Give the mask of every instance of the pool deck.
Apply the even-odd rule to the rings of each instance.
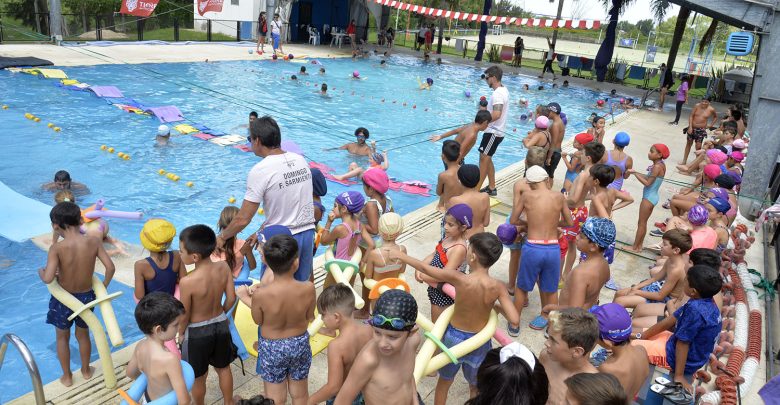
[[[677,173],[674,167],[684,146],[685,138],[680,133],[681,127],[673,127],[666,124],[674,117],[673,104],[669,104],[664,112],[638,110],[619,116],[615,123],[608,122],[605,139],[608,150],[616,132],[625,131],[632,135],[632,141],[625,151],[634,158],[636,170],[641,170],[649,164],[646,155],[651,145],[661,138],[675,154],[668,162],[666,178],[689,183],[693,178]],[[247,53],[245,48],[211,44],[199,45],[167,45],[165,54],[157,53],[150,57],[147,46],[139,45],[127,45],[111,47],[86,47],[129,63],[198,61],[208,56],[209,60],[244,60],[258,57]],[[422,257],[428,255],[439,237],[439,222],[441,215],[436,209],[436,203],[432,203],[405,216],[407,228],[399,241],[406,246],[411,256]],[[81,380],[78,372],[74,373],[74,387],[66,388],[56,381],[46,385],[45,392],[49,403],[95,403],[116,402],[116,394],[103,388],[99,362],[95,362],[96,377],[87,382]],[[10,56],[27,56],[31,54],[48,59],[61,66],[104,63],[88,55],[74,56],[73,51],[66,48],[43,45],[5,45],[0,48],[0,53]],[[611,270],[615,281],[622,286],[633,284],[647,277],[645,270],[655,255],[645,250],[640,256],[617,249]],[[492,209],[490,231],[494,231],[505,219],[511,208],[513,183],[522,176],[522,161],[502,170],[497,175],[498,199],[501,203]],[[544,341],[543,332],[529,329],[526,325],[540,312],[538,292],[531,292],[529,307],[523,311],[520,340],[535,353],[542,351]],[[254,373],[255,359],[251,358],[245,362],[246,377],[242,374],[237,362],[233,365],[234,393],[247,398],[262,392],[262,382]],[[639,201],[614,213],[618,241],[629,243],[633,242]],[[314,358],[309,379],[309,392],[313,393],[327,381],[327,360],[325,355],[319,355]],[[607,89],[615,88],[620,93],[640,96],[645,91],[610,83],[600,83],[574,78],[567,78],[573,86]],[[759,369],[743,403],[761,403],[756,391],[765,383],[766,357],[762,356]],[[319,57],[336,56],[337,48],[285,45],[289,52]],[[142,256],[118,259],[115,280],[132,286],[132,263]],[[468,387],[462,377],[458,376],[450,391],[448,403],[462,403],[468,398]],[[756,242],[745,257],[752,268],[763,267],[764,246]],[[509,254],[507,250],[491,270],[491,275],[500,280],[507,280]],[[427,403],[432,403],[436,378],[424,377],[417,388]],[[430,308],[424,286],[413,282],[411,286],[423,314],[430,314]],[[215,374],[210,372],[206,404],[221,403],[221,398]],[[115,366],[122,376],[133,345],[114,353]],[[625,182],[624,188],[636,199],[642,196],[642,185],[631,178]],[[662,220],[671,214],[659,206],[653,211],[649,224]],[[444,57],[446,63],[487,66],[487,63],[477,63],[458,58]],[[671,196],[673,187],[667,183],[661,187],[661,202]],[[605,288],[601,291],[600,299],[602,303],[612,301],[613,292]],[[555,188],[560,188],[565,166],[560,165],[556,174]],[[29,394],[9,403],[14,404],[31,403],[33,397]],[[647,235],[645,245],[653,244],[661,240]],[[119,378],[119,386],[126,386],[130,381],[126,378]],[[517,73],[514,68],[505,68],[505,74]],[[539,72],[522,69],[524,74],[535,75]],[[505,321],[501,318],[500,327],[505,328]],[[688,107],[682,119],[687,121]],[[759,243],[763,236],[759,234],[755,238]],[[725,106],[717,105],[718,110],[725,110]],[[570,141],[563,149],[571,149]]]

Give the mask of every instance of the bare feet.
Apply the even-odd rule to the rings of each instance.
[[[87,380],[91,379],[94,374],[95,368],[91,366],[89,366],[86,370],[82,367],[81,371],[83,376],[85,380]]]
[[[637,248],[637,247],[632,246],[632,247],[626,249],[626,250],[631,252],[638,253],[642,252],[642,247]]]
[[[72,374],[67,374],[69,375],[64,375],[59,378],[61,379],[59,379],[63,386],[68,387],[72,386],[73,383],[72,378]]]

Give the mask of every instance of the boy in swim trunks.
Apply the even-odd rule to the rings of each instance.
[[[491,121],[492,117],[490,113],[486,110],[479,110],[476,115],[473,123],[470,123],[463,126],[447,132],[441,135],[435,135],[430,138],[431,141],[436,141],[457,134],[455,141],[460,144],[460,153],[457,162],[463,165],[465,157],[466,157],[476,142],[478,133],[486,130]]]
[[[573,225],[563,229],[569,246],[573,247],[578,233],[582,225],[588,217],[588,209],[585,203],[585,199],[592,188],[593,180],[590,174],[590,168],[595,164],[601,161],[605,152],[605,148],[603,144],[595,142],[590,142],[583,146],[583,171],[577,176],[572,185],[571,191],[566,201],[572,217]],[[567,253],[564,265],[562,268],[562,277],[565,279],[572,267],[576,256],[576,249],[570,248]]]
[[[415,325],[418,311],[417,304],[412,295],[404,291],[392,289],[382,294],[377,301],[369,323],[372,327],[374,335],[357,356],[348,375],[335,400],[334,405],[350,405],[362,391],[363,399],[361,404],[374,405],[425,405],[417,392],[413,374],[415,363],[416,350],[421,341],[421,337]]]
[[[518,314],[522,314],[522,309],[528,298],[528,294],[539,281],[541,306],[558,303],[557,295],[561,257],[558,239],[558,226],[572,226],[572,219],[563,195],[549,189],[547,172],[540,166],[532,166],[526,170],[526,180],[529,185],[529,190],[525,191],[516,203],[510,223],[514,225],[526,226],[528,230],[528,238],[522,248],[523,254],[517,279],[514,304]],[[543,329],[548,322],[541,314],[529,325],[534,329]],[[519,336],[519,322],[507,325],[510,336]],[[519,217],[523,212],[527,213],[525,219]]]
[[[56,279],[59,285],[82,303],[86,304],[96,299],[92,286],[96,258],[105,266],[104,286],[108,286],[115,272],[115,266],[103,246],[102,240],[82,235],[79,228],[82,222],[81,211],[77,205],[71,202],[61,202],[54,206],[50,212],[50,218],[55,236],[64,239],[50,246],[46,267],[39,270],[39,277],[47,285]],[[91,346],[87,325],[80,316],[70,321],[68,319],[74,312],[52,296],[49,302],[49,308],[46,319],[46,323],[53,325],[56,330],[57,356],[63,371],[60,381],[65,387],[70,387],[73,382],[70,367],[70,329],[74,322],[76,323],[75,335],[78,342],[81,364],[81,371],[85,381],[92,377],[94,369],[89,365]]]
[[[315,287],[310,281],[296,281],[293,276],[299,264],[297,243],[293,237],[288,235],[277,235],[270,238],[263,246],[263,259],[273,273],[273,281],[260,287],[252,292],[252,318],[260,327],[258,351],[258,375],[263,379],[265,395],[279,404],[286,404],[288,391],[294,405],[305,404],[308,399],[308,387],[307,382],[312,356],[307,329],[309,322],[314,319],[315,299]]]
[[[328,405],[332,405],[338,392],[347,376],[356,358],[361,350],[373,337],[373,329],[365,323],[354,320],[352,315],[355,308],[355,301],[354,296],[350,288],[342,284],[336,284],[323,290],[317,301],[317,306],[325,326],[332,330],[339,330],[338,336],[328,344],[327,356],[328,360],[328,382],[308,399],[307,404],[314,405],[324,402]],[[359,404],[363,397],[359,394],[357,398],[353,401],[353,405]]]
[[[232,307],[236,299],[231,269],[225,261],[212,262],[210,257],[216,246],[216,236],[213,230],[205,225],[194,225],[183,230],[180,235],[180,256],[185,265],[195,265],[195,269],[179,281],[180,300],[184,306],[185,313],[179,325],[178,341],[181,345],[182,358],[192,366],[196,378],[191,391],[194,404],[199,405],[205,404],[206,382],[209,365],[213,366],[217,373],[223,398],[226,404],[232,404],[233,392],[233,380],[230,364],[236,357],[237,350],[232,341],[226,314]],[[224,293],[226,297],[223,305],[222,298]]]
[[[412,259],[405,255],[398,255],[401,259],[422,272],[452,285],[456,289],[454,313],[442,339],[443,344],[450,348],[474,336],[486,326],[496,303],[510,323],[519,324],[520,318],[503,283],[489,276],[489,268],[500,258],[503,248],[501,242],[495,234],[483,232],[473,235],[469,240],[467,258],[470,270],[468,275],[458,272],[433,272],[420,261]],[[489,341],[465,356],[461,357],[457,364],[449,364],[439,370],[439,379],[436,386],[434,405],[443,405],[447,403],[448,391],[458,370],[462,367],[464,376],[469,384],[471,399],[477,395],[476,379],[478,368],[491,348]]]
[[[608,218],[589,217],[586,221],[576,239],[576,248],[586,255],[584,260],[577,265],[567,276],[563,281],[563,287],[560,293],[559,305],[548,305],[543,308],[543,313],[548,313],[553,310],[570,307],[579,307],[587,310],[598,304],[599,296],[601,290],[610,277],[610,268],[604,256],[604,250],[615,242],[616,230],[614,223]]]
[[[460,182],[457,175],[460,166],[459,162],[460,154],[460,144],[456,141],[448,140],[443,142],[441,157],[446,169],[438,175],[436,190],[436,194],[440,197],[437,209],[444,212],[449,205],[450,198],[454,196],[459,195],[463,192],[463,187]]]
[[[165,348],[165,343],[174,340],[180,321],[180,316],[184,314],[184,308],[181,302],[169,294],[162,292],[151,292],[141,299],[135,309],[135,318],[140,330],[146,338],[138,343],[126,368],[126,373],[129,378],[136,379],[143,373],[147,378],[148,384],[143,396],[148,403],[175,390],[177,403],[189,404],[191,399],[184,380],[181,363],[177,353],[172,353]]]

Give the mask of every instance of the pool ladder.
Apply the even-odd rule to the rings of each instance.
[[[38,368],[33,356],[27,345],[16,335],[11,333],[3,335],[0,339],[0,369],[1,369],[7,348],[9,343],[13,344],[20,353],[29,373],[31,378],[36,405],[44,405],[46,401],[45,400],[43,386]]]

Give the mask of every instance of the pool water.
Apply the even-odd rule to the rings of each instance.
[[[38,276],[38,269],[46,265],[47,254],[35,246],[32,242],[16,243],[0,237],[0,319],[0,335],[11,333],[18,335],[27,345],[31,351],[38,367],[44,384],[51,382],[63,375],[56,355],[55,327],[45,323],[48,308],[49,292]],[[9,346],[0,373],[0,403],[4,403],[31,391],[32,387],[26,368],[19,353],[14,346]],[[133,312],[135,307],[132,297],[132,288],[115,281],[108,286],[109,293],[120,291],[124,293],[113,301],[113,307],[125,341],[126,345],[139,340],[142,336],[136,325]],[[77,374],[80,366],[78,344],[73,333],[70,340],[71,356],[71,368]],[[98,359],[96,347],[92,339],[92,362]],[[101,318],[99,310],[95,313]],[[112,350],[121,349],[123,345]]]
[[[283,138],[298,143],[306,156],[343,173],[352,160],[367,166],[367,158],[351,156],[343,151],[323,151],[354,140],[353,131],[360,126],[370,129],[370,140],[376,140],[380,150],[389,150],[389,175],[400,181],[415,180],[434,185],[441,168],[441,143],[428,143],[427,138],[473,120],[479,96],[491,94],[478,69],[451,65],[422,64],[418,59],[392,56],[386,68],[380,67],[378,58],[320,60],[327,74],[316,74],[321,66],[309,63],[257,61],[126,65],[122,64],[61,68],[72,78],[94,85],[116,85],[126,96],[149,106],[177,105],[190,124],[202,124],[218,131],[246,135],[247,114],[253,110],[273,116],[281,125]],[[180,229],[199,222],[215,226],[220,212],[232,196],[240,205],[245,189],[246,173],[260,158],[232,147],[223,147],[186,135],[173,135],[171,147],[153,147],[158,122],[156,118],[124,112],[89,92],[67,90],[56,85],[58,81],[0,70],[0,103],[10,107],[0,111],[0,133],[4,141],[0,151],[0,180],[21,194],[53,205],[53,193],[41,191],[40,184],[51,181],[56,170],[67,169],[75,181],[86,183],[93,193],[77,199],[83,209],[102,197],[110,210],[143,211],[145,218],[165,217]],[[36,271],[45,265],[46,255],[29,242],[19,244],[0,238],[0,333],[18,333],[32,350],[46,383],[60,377],[53,328],[45,324],[48,294]],[[494,159],[497,170],[524,159],[525,152],[520,141],[533,124],[520,118],[530,110],[517,105],[521,97],[528,98],[530,105],[558,101],[569,118],[567,138],[586,129],[594,100],[607,95],[576,87],[522,93],[522,85],[539,86],[535,78],[508,74],[503,81],[510,91],[510,106],[506,137]],[[10,348],[0,375],[0,403],[30,391],[19,356]],[[115,281],[108,290],[126,292],[114,304],[127,343],[140,339],[133,317],[132,289]],[[404,215],[438,198],[389,191],[396,211]],[[111,220],[111,235],[138,245],[143,221]],[[334,196],[348,188],[329,181],[325,207],[332,205]],[[132,156],[127,162],[100,149],[103,144]],[[417,81],[432,77],[435,82],[432,91],[419,91]],[[288,78],[305,65],[311,74],[294,83]],[[176,183],[157,173],[161,168],[182,178]],[[315,94],[323,81],[329,85],[329,98]],[[262,216],[246,229],[244,235],[260,227]],[[28,112],[42,118],[40,124],[23,118]],[[476,146],[465,161],[478,164]],[[49,121],[63,129],[57,134],[46,126]],[[356,69],[365,80],[350,79]],[[74,337],[72,359],[78,358]]]

